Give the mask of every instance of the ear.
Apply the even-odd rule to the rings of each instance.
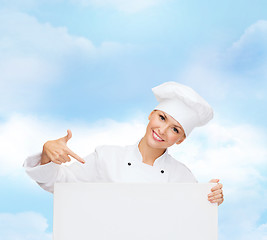
[[[183,137],[179,140],[175,143],[177,144],[181,144],[186,138],[186,136],[184,134]]]

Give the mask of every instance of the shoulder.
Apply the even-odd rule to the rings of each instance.
[[[166,158],[166,162],[167,164],[172,166],[173,167],[181,169],[185,169],[183,170],[187,171],[191,172],[189,168],[183,163],[179,161],[173,157],[169,154],[168,154]]]
[[[196,178],[195,177],[189,168],[183,163],[172,157],[169,153],[166,158],[166,164],[170,170],[170,180],[176,182],[197,182]]]

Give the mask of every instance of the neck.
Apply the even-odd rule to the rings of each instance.
[[[153,166],[154,163],[156,159],[162,155],[166,150],[167,149],[159,149],[150,147],[147,143],[145,137],[143,137],[139,143],[138,147],[143,159],[143,162],[149,165]]]

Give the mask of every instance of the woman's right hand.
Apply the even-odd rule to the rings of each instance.
[[[52,161],[53,162],[57,164],[60,164],[71,161],[70,157],[68,156],[71,156],[77,160],[82,163],[86,163],[83,159],[73,152],[67,147],[67,143],[68,141],[72,136],[71,130],[67,130],[67,135],[63,137],[56,140],[47,141],[44,145],[43,148],[41,159],[41,165],[46,164]]]

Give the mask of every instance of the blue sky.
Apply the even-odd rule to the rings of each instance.
[[[212,178],[220,178],[224,185],[226,200],[219,209],[219,239],[244,240],[254,239],[263,240],[267,238],[266,176],[267,164],[266,136],[267,46],[267,1],[212,1],[138,0],[134,1],[106,0],[59,0],[51,1],[33,0],[15,1],[0,0],[0,141],[2,148],[0,154],[0,174],[2,194],[0,208],[0,231],[6,240],[21,239],[51,239],[52,225],[52,195],[44,191],[28,178],[21,167],[25,158],[32,154],[40,152],[45,141],[63,136],[69,127],[74,134],[68,146],[83,157],[100,144],[134,144],[143,134],[149,113],[157,103],[150,88],[166,81],[176,81],[189,85],[207,99],[214,109],[215,116],[209,125],[197,130],[179,147],[170,150],[175,157],[189,166],[199,181],[206,182]]]

